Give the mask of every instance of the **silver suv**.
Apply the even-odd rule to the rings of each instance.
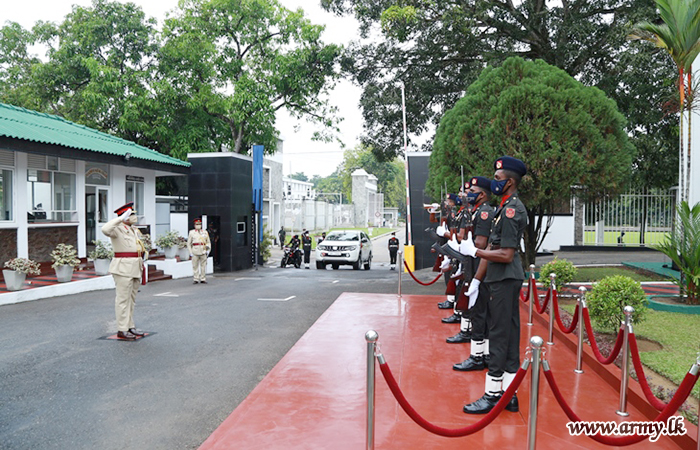
[[[365,270],[370,270],[372,257],[372,242],[364,232],[356,230],[337,230],[329,232],[324,241],[317,245],[316,250],[316,269],[325,269],[329,263],[333,269],[338,269],[340,265],[352,265],[354,270],[359,270],[362,265]]]

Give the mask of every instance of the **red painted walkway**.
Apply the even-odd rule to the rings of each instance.
[[[202,445],[200,449],[365,449],[366,397],[366,351],[365,332],[371,329],[378,331],[380,347],[407,399],[421,415],[434,424],[450,428],[460,428],[478,421],[482,416],[470,416],[462,413],[462,406],[483,394],[485,372],[456,372],[450,367],[468,356],[469,344],[446,344],[445,338],[458,332],[457,325],[444,325],[438,320],[447,314],[435,306],[442,296],[406,296],[345,293],[332,305],[238,407]],[[447,438],[434,435],[416,425],[399,407],[377,366],[375,449],[403,449],[526,448],[530,374],[525,379],[518,394],[520,405],[520,413],[504,412],[484,430],[463,438]],[[619,400],[619,393],[585,365],[583,375],[574,374],[575,354],[555,338],[555,346],[547,346],[547,356],[560,388],[577,414],[586,420],[621,421],[621,417],[615,414]],[[554,399],[542,375],[537,441],[537,449],[589,449],[610,448],[595,442],[584,436],[570,437],[565,426],[568,420]],[[521,356],[532,334],[546,338],[548,332],[537,320],[532,327],[527,326],[526,310],[521,307]],[[677,449],[682,448],[665,436],[656,443],[645,441],[627,448]],[[628,420],[644,421],[649,420],[630,404]],[[697,428],[686,424],[690,436],[697,436]],[[639,385],[631,379],[631,388],[639,392]]]

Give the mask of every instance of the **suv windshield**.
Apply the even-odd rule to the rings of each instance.
[[[327,236],[325,240],[332,241],[358,241],[358,232],[340,232],[338,233],[332,233]]]

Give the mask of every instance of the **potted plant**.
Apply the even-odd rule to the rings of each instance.
[[[55,269],[58,282],[67,282],[71,281],[74,269],[80,264],[80,260],[77,257],[77,252],[73,246],[61,243],[57,245],[51,255],[53,262],[52,267]]]
[[[155,241],[155,245],[159,248],[163,250],[166,259],[172,259],[176,256],[178,249],[178,239],[179,233],[176,231],[169,231],[164,234],[157,237]]]
[[[190,257],[189,250],[187,244],[187,239],[181,236],[178,236],[178,255],[181,261],[185,261],[189,260],[189,255]]]
[[[4,263],[3,275],[7,289],[11,291],[16,291],[22,288],[27,275],[28,274],[40,275],[40,267],[38,263],[26,258],[14,258]]]
[[[89,253],[88,257],[94,261],[95,271],[96,275],[107,275],[109,272],[109,267],[114,254],[111,243],[98,240],[91,241],[95,245],[95,249]]]

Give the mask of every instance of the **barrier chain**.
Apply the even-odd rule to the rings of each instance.
[[[533,296],[536,309],[539,314],[543,314],[546,310],[550,300],[551,294],[551,290],[547,290],[546,294],[541,307],[540,306],[538,296],[535,292],[535,295]]]
[[[403,262],[409,274],[415,281],[421,285],[426,286],[432,285],[433,284],[439,280],[443,275],[443,273],[439,273],[437,277],[433,280],[427,283],[421,281],[416,278],[412,272],[406,261],[404,260]]]
[[[686,375],[678,389],[671,400],[668,404],[653,421],[656,422],[666,422],[670,416],[674,415],[689,396],[700,374],[699,366],[697,362],[691,368]],[[548,362],[545,359],[543,366],[545,377],[557,401],[571,422],[584,422],[571,408],[563,397],[549,366]],[[611,446],[625,446],[634,444],[643,441],[649,436],[636,434],[628,436],[605,436],[600,434],[592,435],[587,434],[588,437],[600,443]]]
[[[571,324],[567,327],[565,326],[560,314],[558,300],[558,295],[556,291],[552,294],[552,299],[555,319],[559,327],[564,334],[570,334],[575,330],[579,320],[579,310],[580,308],[577,304],[572,320]]]
[[[660,411],[664,409],[667,405],[667,404],[659,400],[653,393],[646,379],[640,358],[635,334],[630,332],[629,341],[634,368],[637,374],[638,381],[647,400],[654,408]]]
[[[588,310],[585,306],[582,310],[583,312],[583,320],[592,350],[599,362],[604,365],[611,364],[618,356],[622,347],[624,331],[624,327],[621,327],[618,332],[617,338],[613,349],[608,357],[606,358],[601,354],[593,333]]]

